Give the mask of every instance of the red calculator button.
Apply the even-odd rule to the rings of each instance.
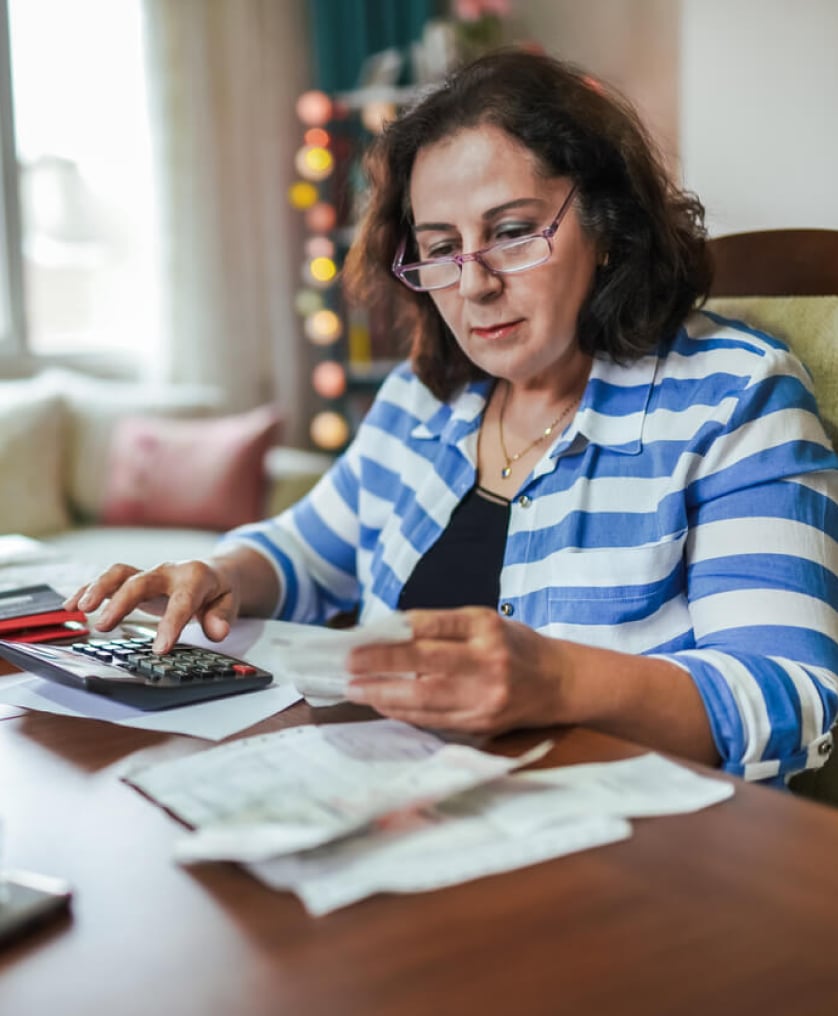
[[[233,671],[242,675],[248,675],[257,673],[257,668],[246,664],[233,664]]]

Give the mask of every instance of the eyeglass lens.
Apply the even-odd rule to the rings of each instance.
[[[476,259],[491,271],[502,273],[512,273],[522,271],[545,262],[550,256],[551,251],[548,241],[542,235],[499,243],[483,251]],[[412,287],[430,290],[447,287],[458,283],[462,267],[455,261],[428,261],[409,268],[403,272],[403,277]]]

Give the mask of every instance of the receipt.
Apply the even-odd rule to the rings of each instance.
[[[126,774],[123,778],[197,830],[177,843],[176,858],[189,861],[217,859],[253,862],[325,844],[378,820],[435,803],[497,779],[544,756],[552,744],[548,740],[515,758],[494,755],[455,743],[446,744],[434,735],[389,719],[359,723],[296,727],[237,741],[192,756],[158,763]]]
[[[467,809],[468,796],[456,799],[456,805],[443,804],[415,813],[401,825],[376,827],[361,834],[316,849],[246,866],[255,877],[273,889],[294,891],[312,916],[321,916],[379,892],[410,893],[428,891],[540,863],[569,854],[625,840],[631,836],[631,826],[624,818],[602,815],[577,815],[543,823],[539,829],[528,833],[495,827],[490,817]]]
[[[312,916],[321,916],[378,892],[407,893],[431,890],[626,839],[631,835],[630,817],[651,817],[695,811],[721,802],[734,795],[733,783],[698,774],[653,752],[639,757],[607,763],[583,764],[507,775],[389,823],[376,824],[352,836],[309,850],[249,865],[251,873],[270,888],[294,891]]]
[[[407,642],[413,637],[409,622],[403,613],[396,612],[376,622],[349,629],[334,629],[315,627],[295,631],[293,639],[286,639],[280,635],[277,644],[281,651],[282,668],[309,704],[315,706],[331,705],[345,699],[346,688],[350,677],[344,666],[346,657],[353,647],[371,644]]]

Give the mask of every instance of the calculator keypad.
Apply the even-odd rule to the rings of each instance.
[[[232,658],[220,652],[188,645],[176,644],[165,655],[152,652],[152,638],[143,637],[104,640],[96,639],[71,645],[73,651],[94,660],[120,668],[151,684],[177,685],[200,682],[204,683],[257,674],[258,668]]]

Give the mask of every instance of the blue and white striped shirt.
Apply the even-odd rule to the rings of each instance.
[[[625,366],[597,357],[574,422],[543,455],[512,501],[498,608],[547,636],[670,660],[689,671],[703,699],[725,769],[750,779],[774,780],[826,760],[838,700],[838,460],[819,420],[808,374],[783,343],[746,326],[703,311],[690,317],[671,347]],[[474,382],[445,404],[434,397],[404,363],[387,378],[352,444],[307,497],[277,517],[227,534],[260,550],[276,567],[285,593],[277,615],[289,621],[321,623],[336,611],[359,605],[363,623],[392,611],[415,564],[445,529],[455,507],[476,481],[477,436],[492,382]]]

